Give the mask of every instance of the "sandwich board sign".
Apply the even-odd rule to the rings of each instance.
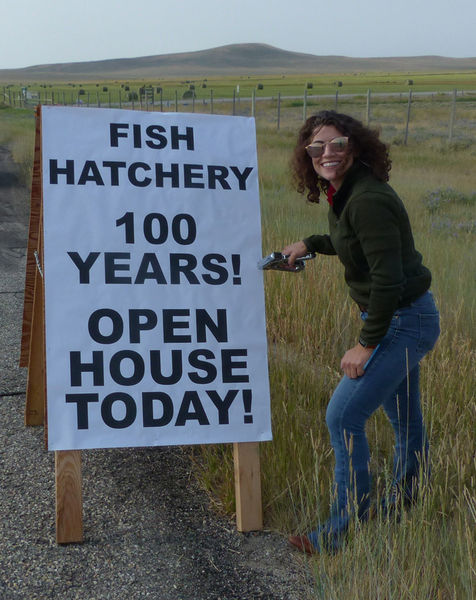
[[[271,425],[262,272],[256,267],[261,254],[261,230],[254,118],[47,106],[38,111],[37,133],[41,168],[35,163],[41,182],[40,228],[42,279],[34,291],[44,293],[44,352],[46,371],[48,448],[57,452],[101,448],[221,443],[247,443],[271,440]]]

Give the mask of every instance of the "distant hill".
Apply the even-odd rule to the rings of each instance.
[[[409,72],[424,71],[428,72],[476,70],[476,58],[449,58],[438,56],[397,57],[385,58],[353,58],[341,56],[321,56],[287,51],[265,44],[249,43],[228,45],[201,51],[141,57],[70,63],[61,63],[31,66],[25,68],[0,70],[0,81],[35,81],[39,80],[60,81],[70,80],[151,79],[158,78],[223,76],[232,75],[251,75],[305,73],[311,74],[320,73],[368,72],[373,71],[387,72],[392,71]]]

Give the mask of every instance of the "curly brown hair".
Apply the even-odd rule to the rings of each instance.
[[[387,147],[379,138],[379,130],[373,130],[365,126],[359,121],[350,116],[334,111],[323,110],[308,118],[301,128],[291,161],[291,169],[298,193],[305,193],[308,201],[318,203],[321,191],[327,192],[330,183],[316,174],[312,162],[304,147],[309,144],[316,131],[322,127],[328,125],[334,126],[343,136],[349,137],[349,150],[353,153],[354,157],[369,167],[376,178],[382,181],[388,181],[391,164]]]

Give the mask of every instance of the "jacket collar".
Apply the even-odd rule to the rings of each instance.
[[[333,204],[332,209],[337,216],[340,217],[354,186],[357,181],[371,174],[371,169],[357,158],[345,175],[342,183],[339,189],[333,196]]]

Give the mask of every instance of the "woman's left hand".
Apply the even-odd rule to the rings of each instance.
[[[370,357],[373,351],[373,348],[365,348],[360,344],[358,344],[346,352],[341,361],[341,367],[344,372],[349,378],[353,379],[363,375],[364,373],[364,366]]]

